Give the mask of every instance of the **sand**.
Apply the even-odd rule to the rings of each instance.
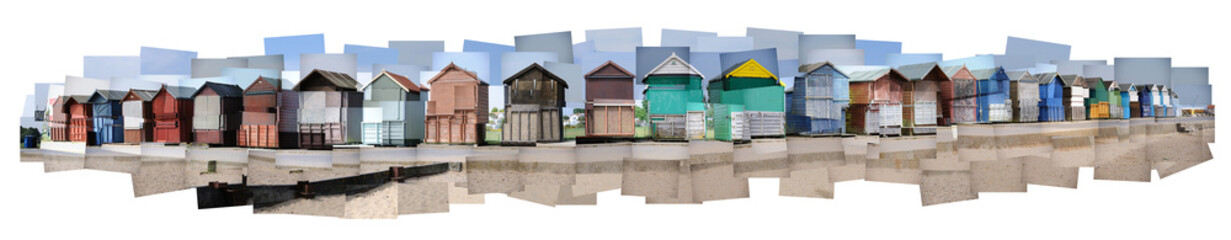
[[[404,183],[398,183],[398,193],[397,210],[398,214],[413,214],[436,213],[449,212],[449,196],[448,183],[440,182],[408,182]]]
[[[923,207],[924,206],[978,199],[978,193],[972,190],[971,171],[924,171],[920,185],[920,194]]]
[[[628,196],[660,197],[665,198],[676,198],[679,192],[680,178],[680,160],[644,160],[640,159],[626,158],[623,163],[621,195]]]
[[[822,168],[814,168],[812,169],[791,171],[789,177],[780,179],[779,184],[779,195],[784,196],[814,198],[834,199],[834,184],[830,179],[828,169]]]
[[[495,193],[509,193],[523,190],[523,175],[520,169],[520,164],[517,159],[517,155],[506,154],[500,155],[472,156],[468,157],[466,162],[467,186],[468,193],[472,194]]]
[[[343,218],[354,219],[391,219],[396,218],[399,213],[399,188],[397,183],[387,183],[375,188],[361,193],[345,195],[345,204]]]
[[[132,174],[132,180],[134,196],[138,197],[187,189],[189,188],[184,185],[186,162],[182,159],[163,158],[148,156],[143,156],[140,166],[136,174]]]
[[[270,206],[260,207],[254,207],[254,214],[280,214],[303,215],[314,216],[337,217],[344,217],[346,213],[346,208],[347,196],[339,194],[340,195],[318,196],[311,199],[299,198]]]
[[[734,170],[736,175],[742,177],[765,178],[779,178],[788,176],[790,169],[790,163],[788,159],[787,148],[787,143],[785,139],[753,139],[751,143],[734,146]]]
[[[575,181],[571,191],[575,194],[583,195],[619,189],[622,184],[622,162],[624,158],[631,156],[631,144],[627,143],[617,143],[615,144],[590,144],[578,145],[576,148],[578,158],[575,170]]]
[[[1020,157],[1006,160],[982,161],[971,162],[969,174],[971,189],[977,192],[1027,192],[1027,185],[1023,175],[1024,171],[1024,162],[1025,157]]]

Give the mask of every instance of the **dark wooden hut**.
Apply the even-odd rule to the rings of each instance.
[[[429,94],[429,99],[427,103],[425,142],[430,143],[455,144],[471,144],[480,143],[485,140],[486,131],[485,126],[488,121],[488,92],[489,84],[481,80],[474,72],[468,71],[451,63],[426,82],[429,87],[436,94]]]
[[[501,145],[527,145],[539,142],[558,142],[563,140],[563,127],[561,109],[565,106],[564,95],[568,85],[564,80],[547,70],[536,62],[505,79],[503,83],[505,92],[505,123],[502,127]]]
[[[636,76],[612,61],[608,61],[585,75],[586,83],[586,108],[585,113],[586,137],[593,137],[631,138],[635,133],[634,105],[635,106],[633,87]]]
[[[191,131],[193,111],[193,104],[192,95],[195,89],[184,87],[169,87],[164,85],[155,96],[153,101],[154,127],[154,131],[153,136],[154,142],[165,143],[176,143],[189,142],[191,139]]]
[[[307,74],[292,89],[299,92],[300,100],[298,126],[301,147],[312,149],[330,149],[334,145],[341,145],[351,143],[356,143],[360,140],[363,95],[358,90],[358,83],[350,75],[316,69]]]
[[[242,122],[242,112],[244,98],[243,89],[236,85],[207,82],[193,94],[194,104],[193,129],[194,142],[215,145],[232,146],[236,144],[236,134]]]
[[[243,91],[242,121],[237,134],[237,144],[240,146],[262,148],[295,148],[299,147],[298,130],[299,95],[296,91],[282,90],[281,79],[259,77]]]

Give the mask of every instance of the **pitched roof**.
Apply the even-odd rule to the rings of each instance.
[[[201,92],[206,89],[211,89],[218,95],[222,97],[243,97],[243,89],[236,85],[232,84],[227,84],[212,82],[206,82],[203,86],[191,95],[196,96]]]
[[[91,96],[89,95],[73,95],[68,97],[70,98],[70,99],[80,104],[81,103],[88,103]]]
[[[426,88],[422,88],[404,76],[388,72],[389,71],[382,70],[382,72],[373,77],[373,79],[366,85],[363,87],[366,89],[382,76],[387,76],[396,84],[402,88],[406,91],[411,92],[420,92],[426,90]]]
[[[158,91],[156,90],[144,90],[132,89],[126,93],[125,99],[128,100],[129,95],[133,96],[138,99],[148,102],[153,100],[156,95]]]
[[[990,79],[994,76],[1000,71],[1003,69],[1000,67],[996,67],[998,68],[982,69],[974,70],[970,70],[971,74],[977,79],[982,80],[986,79]]]
[[[191,87],[177,86],[170,86],[165,85],[158,91],[166,90],[173,98],[180,99],[190,99],[193,95],[193,93],[197,90]]]
[[[951,77],[958,73],[961,69],[965,68],[965,65],[952,65],[950,66],[942,66],[941,68],[945,75]]]
[[[1107,81],[1103,81],[1105,87],[1106,86],[1109,91],[1112,90],[1118,90],[1120,89],[1118,85],[1119,84],[1116,84],[1114,80],[1111,80]]]
[[[584,75],[584,76],[589,77],[593,77],[602,70],[608,68],[612,68],[618,70],[622,75],[614,77],[635,77],[635,75],[631,73],[614,62],[610,60],[603,64],[602,64]],[[615,75],[596,75],[599,76],[610,77]]]
[[[798,71],[802,73],[809,73],[819,69],[822,67],[827,65],[831,67],[834,71],[843,76],[847,76],[847,74],[842,71],[836,66],[832,64],[832,63],[828,61],[824,61],[824,62],[808,64],[800,66]]]
[[[1135,91],[1137,90],[1134,84],[1123,83],[1122,84],[1118,84],[1120,89],[1123,90],[1131,91]]]
[[[1042,73],[1033,75],[1034,78],[1042,85],[1050,84],[1058,77],[1058,73],[1054,72],[1049,72],[1047,73]]]
[[[244,92],[248,92],[250,88],[251,89],[257,84],[261,82],[265,82],[271,84],[276,90],[274,91],[280,91],[281,89],[281,84],[282,80],[277,78],[270,78],[262,76],[258,76],[258,78],[254,81],[244,88]]]
[[[89,98],[92,103],[96,96],[101,100],[106,101],[118,101],[122,100],[126,96],[127,92],[122,91],[110,90],[104,90],[100,89],[95,91]]]
[[[1083,78],[1087,87],[1093,87],[1099,85],[1103,85],[1103,79],[1100,77],[1091,77],[1087,78]]]
[[[1009,78],[1010,81],[1037,81],[1037,79],[1027,71],[1023,70],[1019,71],[1010,71],[1006,72],[1006,74]]]
[[[738,77],[761,78],[771,78],[777,80],[778,78],[775,74],[761,65],[753,59],[749,59],[732,66],[722,72],[723,78]]]
[[[914,81],[921,80],[925,77],[932,71],[939,68],[938,64],[935,62],[930,62],[928,63],[923,63],[907,65],[903,65],[896,68],[897,72],[898,71],[909,80]],[[939,70],[943,72],[943,68]],[[945,74],[947,76],[949,75]]]
[[[851,72],[848,76],[850,82],[859,82],[874,81],[884,75],[892,73],[900,75],[902,74],[898,71],[887,67],[883,68],[871,70],[864,70]],[[906,77],[903,75],[904,79]]]
[[[475,72],[469,71],[462,68],[451,62],[450,64],[440,70],[441,71],[426,82],[427,85],[430,85],[436,81],[439,80],[448,75],[448,73],[456,72],[460,72],[464,76],[468,77],[470,79],[477,81],[482,85],[488,85],[488,83],[480,79]],[[459,80],[457,79],[446,79],[449,80]]]
[[[523,69],[507,78],[502,82],[505,84],[510,84],[519,77],[533,70],[537,70],[542,72],[547,78],[551,80],[558,81],[564,88],[568,88],[568,85],[566,81],[552,73],[537,63],[532,63],[532,64]]]
[[[676,54],[672,53],[673,54],[647,73],[646,78],[653,75],[693,75],[698,76],[704,79],[705,77],[701,72],[685,61],[680,58]],[[644,82],[644,78],[641,80]]]
[[[293,90],[300,91],[300,85],[306,81],[309,78],[314,76],[321,77],[331,84],[339,88],[347,90],[358,90],[358,82],[348,75],[347,74],[328,71],[318,69],[314,69],[313,71],[306,75],[294,86]]]
[[[1060,75],[1060,78],[1062,82],[1063,86],[1068,87],[1076,85],[1079,85],[1083,87],[1087,87],[1084,81],[1078,81],[1082,79],[1082,77],[1078,75]]]

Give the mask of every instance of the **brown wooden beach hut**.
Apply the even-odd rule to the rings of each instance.
[[[468,71],[451,63],[426,82],[434,94],[429,94],[429,99],[427,103],[425,143],[460,144],[473,144],[483,142],[486,133],[485,126],[488,120],[488,92],[489,84],[481,80],[474,72]]]

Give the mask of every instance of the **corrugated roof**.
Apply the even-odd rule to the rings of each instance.
[[[1078,83],[1077,81],[1082,78],[1078,75],[1060,75],[1060,78],[1062,81],[1063,86],[1068,87]],[[1080,83],[1084,85],[1084,82]]]
[[[300,85],[307,79],[314,76],[324,78],[328,82],[341,90],[357,90],[359,86],[357,81],[347,74],[328,71],[318,69],[314,69],[313,71],[303,77],[299,83],[292,89],[297,91],[300,89]]]
[[[895,69],[909,80],[913,81],[922,80],[929,73],[934,69],[938,68],[938,64],[934,62],[924,63],[905,65],[900,66]]]
[[[382,72],[376,75],[369,83],[370,84],[364,85],[365,89],[382,76],[387,76],[403,89],[409,92],[420,92],[426,88],[422,88],[404,76],[392,73],[382,70]]]
[[[621,73],[625,75],[625,77],[635,77],[635,74],[633,74],[628,71],[612,61],[609,60],[605,63],[600,65],[584,75],[583,76],[589,77],[595,74],[601,70],[608,67],[612,67],[616,69]]]
[[[966,66],[964,65],[954,65],[952,66],[942,66],[941,68],[945,75],[950,77],[954,76],[958,72]]]
[[[236,85],[231,84],[227,84],[212,82],[207,82],[199,89],[192,94],[195,96],[205,89],[211,89],[217,94],[222,97],[243,97],[243,89]]]
[[[1095,84],[1102,84],[1103,81],[1101,77],[1090,77],[1088,78],[1083,78],[1087,87],[1089,87],[1098,86]]]
[[[126,96],[127,92],[123,91],[109,90],[103,90],[99,89],[101,90],[96,90],[94,94],[89,98],[93,99],[94,95],[100,97],[105,101],[118,101],[122,100]]]
[[[1024,70],[1019,70],[1021,71],[1010,71],[1006,72],[1006,74],[1009,78],[1010,81],[1038,81],[1029,72]]]
[[[133,89],[135,90],[131,90],[131,91],[135,96],[143,101],[152,101],[153,99],[156,95],[158,91],[156,90],[139,90]]]
[[[193,94],[196,90],[195,88],[182,86],[164,86],[164,89],[173,97],[177,99],[191,99]]]
[[[1053,72],[1050,72],[1046,73],[1042,73],[1033,75],[1034,78],[1042,85],[1051,84],[1055,79],[1058,75],[1058,73]]]
[[[858,82],[873,81],[888,73],[894,69],[888,68],[881,68],[883,69],[870,70],[866,70],[851,72],[848,76],[850,82]]]
[[[69,96],[72,100],[77,102],[78,103],[88,103],[91,96],[89,95],[72,95],[74,96]]]
[[[835,71],[844,76],[848,75],[839,69],[839,68],[828,61],[823,61],[825,62],[815,63],[803,65],[798,68],[799,72],[804,73],[809,73],[814,71],[826,65],[828,65],[834,69]]]
[[[559,82],[564,88],[568,88],[567,82],[562,79],[546,69],[537,63],[533,63],[525,68],[505,79],[502,83],[506,84],[510,84],[519,77],[527,73],[531,70],[536,69],[544,73],[547,78]]]
[[[970,70],[971,73],[975,78],[980,80],[989,79],[997,73],[1001,68],[997,67],[998,68],[982,69],[974,70]]]
[[[665,60],[646,74],[646,78],[655,75],[694,75],[705,79],[705,76],[701,72],[685,61],[676,55],[674,53]],[[641,80],[644,82],[644,78]]]

